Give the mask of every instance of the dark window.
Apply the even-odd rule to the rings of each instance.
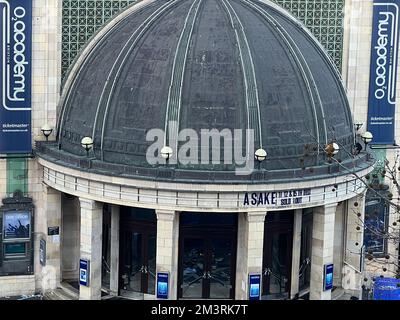
[[[6,258],[9,256],[25,256],[26,252],[26,243],[8,243],[4,244],[4,253]]]
[[[143,221],[148,222],[155,223],[157,222],[157,218],[155,212],[155,210],[142,208],[130,207],[125,207],[121,206],[120,208],[121,212],[121,218],[122,220],[133,221]]]
[[[180,216],[180,222],[182,226],[226,226],[236,226],[237,222],[237,215],[233,215],[228,213],[208,214],[194,213],[188,213],[186,212]]]

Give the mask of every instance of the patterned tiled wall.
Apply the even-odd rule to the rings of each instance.
[[[307,27],[321,43],[326,49],[337,67],[341,70],[343,43],[343,31],[344,10],[345,0],[271,0],[284,8],[289,11],[306,25]]]
[[[64,77],[71,63],[81,48],[95,31],[117,13],[137,0],[63,0],[62,58],[62,77]],[[301,20],[319,40],[327,50],[334,62],[341,69],[343,38],[343,22],[344,0],[271,0],[286,9]]]
[[[97,30],[116,14],[129,5],[137,1],[135,0],[63,0],[62,17],[63,20],[62,25],[62,77],[63,79],[71,63],[81,48],[93,34]]]

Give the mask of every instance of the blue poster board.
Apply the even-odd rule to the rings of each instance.
[[[259,274],[250,274],[249,277],[249,300],[260,300],[261,286],[261,275]]]
[[[391,145],[395,143],[394,131],[395,121],[396,88],[397,74],[398,51],[399,37],[399,12],[400,0],[374,0],[371,54],[370,79],[368,109],[368,129],[373,135],[373,144],[384,144]]]
[[[80,285],[85,286],[89,286],[90,268],[90,261],[86,259],[80,259],[80,261],[79,266],[80,264],[79,273],[79,281]]]
[[[332,289],[333,287],[333,271],[334,265],[332,264],[328,264],[324,266],[324,291],[327,291]]]
[[[0,153],[29,153],[32,151],[31,138],[31,71],[32,49],[32,0],[0,0],[0,18],[1,30],[0,35],[1,39],[0,44],[0,62],[1,64],[0,73]]]
[[[169,274],[165,272],[159,272],[161,273],[157,273],[157,298],[160,299],[168,299],[169,283]]]

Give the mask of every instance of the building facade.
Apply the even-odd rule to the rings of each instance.
[[[362,269],[363,229],[356,212],[364,213],[366,187],[360,179],[371,172],[375,158],[395,161],[397,149],[385,149],[349,156],[355,141],[353,123],[362,121],[366,130],[369,96],[373,1],[276,1],[272,2],[226,1],[132,1],[32,0],[32,126],[33,156],[7,155],[0,162],[3,167],[0,188],[3,200],[0,276],[0,296],[50,292],[66,282],[75,283],[79,280],[80,258],[90,262],[89,285],[79,285],[79,299],[101,299],[101,292],[138,299],[155,299],[157,273],[167,273],[169,278],[168,299],[249,299],[249,275],[260,275],[262,299],[284,299],[308,295],[311,300],[333,299],[344,292],[359,295],[364,276],[383,266],[377,261]],[[184,129],[253,129],[257,133],[254,145],[267,149],[267,159],[249,175],[235,175],[233,166],[197,166],[176,164],[173,159],[151,166],[146,165],[145,131],[154,128],[175,130],[166,119],[177,122]],[[340,163],[330,163],[325,153],[318,151],[332,141],[338,141]],[[324,290],[324,267],[334,264],[333,290]],[[28,234],[6,233],[8,223],[25,223]],[[189,107],[174,103],[173,80],[183,83],[179,94]],[[321,124],[314,134],[299,126],[299,122]],[[92,137],[94,144],[87,154],[81,144],[82,137]],[[47,141],[41,129],[45,123],[54,129]],[[244,116],[251,112],[253,87],[259,96],[253,102],[254,118]],[[308,27],[308,31],[281,8],[288,10]],[[268,80],[263,74],[274,78],[278,86],[267,86]],[[385,250],[395,255],[395,244],[388,243]],[[382,262],[394,271],[395,266],[382,257]],[[388,225],[399,218],[388,214]],[[174,140],[169,137],[163,144],[173,146]],[[272,106],[284,104],[286,113]],[[214,46],[223,45],[216,54]]]

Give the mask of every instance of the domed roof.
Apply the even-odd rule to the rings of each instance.
[[[79,156],[87,155],[80,142],[84,136],[92,137],[94,142],[94,158],[107,170],[109,164],[149,169],[157,166],[146,161],[146,152],[153,141],[145,141],[148,131],[155,128],[178,133],[184,129],[193,129],[200,135],[202,129],[254,130],[254,149],[263,148],[269,153],[262,167],[268,170],[292,170],[326,165],[326,156],[317,145],[323,146],[335,139],[341,146],[339,157],[344,161],[350,157],[344,149],[351,150],[354,140],[351,112],[338,72],[322,48],[301,23],[277,6],[269,2],[248,0],[159,0],[143,2],[129,9],[118,22],[109,24],[88,46],[70,73],[61,102],[61,112],[58,125],[58,141],[61,152]],[[235,166],[223,164],[223,148],[221,147],[221,163],[207,164],[171,164],[173,170],[233,172]],[[166,137],[164,144],[172,147],[175,154],[183,142],[176,145]],[[247,152],[243,142],[243,155]]]

